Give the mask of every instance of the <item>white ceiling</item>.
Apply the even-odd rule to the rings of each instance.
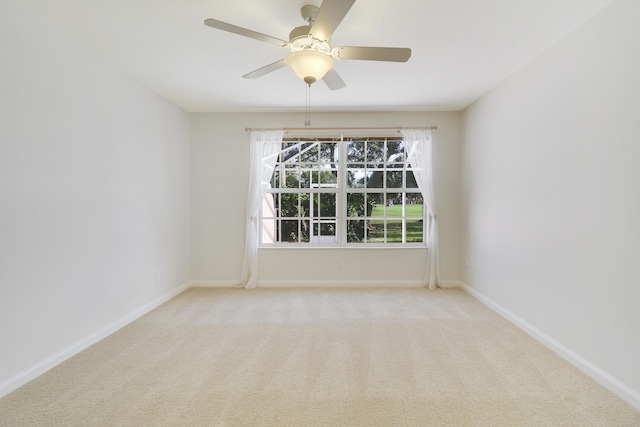
[[[613,0],[357,0],[333,36],[332,45],[411,47],[413,56],[405,63],[339,60],[336,69],[348,86],[332,92],[320,81],[311,87],[311,100],[314,110],[461,110],[540,54]],[[189,112],[242,111],[286,111],[304,109],[305,85],[287,67],[255,80],[242,79],[243,74],[285,57],[288,50],[207,27],[202,22],[207,18],[214,18],[285,40],[293,27],[305,24],[299,13],[304,4],[320,5],[322,0],[55,0],[1,0],[12,3],[35,19],[26,25],[43,25],[107,61],[147,87]]]

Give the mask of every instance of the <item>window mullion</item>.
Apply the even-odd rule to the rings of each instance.
[[[336,231],[338,243],[341,247],[346,245],[347,222],[346,218],[347,214],[346,179],[346,172],[347,156],[346,144],[344,140],[344,136],[341,136],[340,141],[338,146],[339,150],[338,163],[338,188],[336,212]]]

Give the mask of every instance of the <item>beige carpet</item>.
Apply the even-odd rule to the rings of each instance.
[[[0,426],[469,426],[640,426],[640,413],[461,290],[387,289],[258,289],[253,291],[230,289],[191,289],[126,327],[0,400]]]

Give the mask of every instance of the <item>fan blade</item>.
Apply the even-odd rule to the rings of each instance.
[[[380,61],[405,62],[411,57],[411,48],[375,47],[344,46],[346,47],[338,47],[333,50],[333,55],[340,59],[353,60],[369,60]]]
[[[335,70],[336,69],[332,69],[327,72],[323,78],[323,80],[326,84],[331,90],[337,90],[345,87],[346,85],[345,83]]]
[[[288,42],[277,38],[260,33],[251,30],[214,19],[210,18],[204,21],[205,25],[217,29],[229,32],[261,41],[281,47],[285,47],[288,43]]]
[[[329,40],[336,29],[355,2],[355,0],[324,0],[318,12],[309,34],[313,37],[319,40],[325,41]]]
[[[241,77],[249,79],[254,79],[262,76],[279,69],[287,66],[285,59],[280,60],[265,66],[246,74]]]

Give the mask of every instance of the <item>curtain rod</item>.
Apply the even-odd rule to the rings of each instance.
[[[354,131],[365,130],[369,131],[374,130],[395,130],[400,133],[403,128],[399,127],[330,127],[318,127],[314,128],[308,127],[303,128],[245,128],[245,131],[249,132],[252,131],[263,131],[284,130],[285,133],[291,131],[342,131],[340,130],[349,131]],[[428,126],[420,129],[433,130],[438,130],[438,126]],[[417,128],[406,128],[409,129],[418,129],[418,126]]]

